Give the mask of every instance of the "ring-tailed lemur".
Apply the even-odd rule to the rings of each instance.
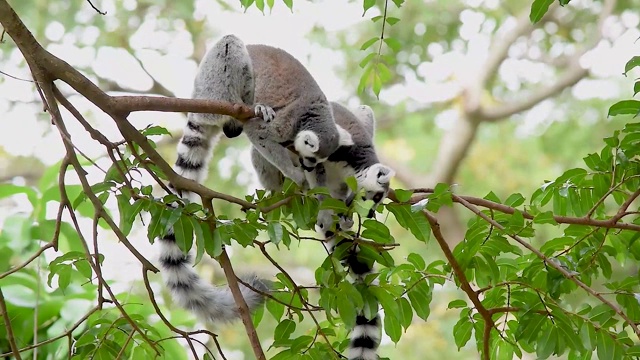
[[[380,163],[373,144],[373,138],[375,131],[375,117],[372,109],[365,105],[360,106],[353,112],[338,103],[331,102],[333,114],[341,133],[346,132],[349,136],[341,135],[341,145],[325,162],[309,167],[304,165],[304,157],[300,157],[299,162],[301,162],[311,188],[315,185],[328,187],[331,197],[344,200],[349,206],[356,194],[350,190],[344,180],[351,175],[356,177],[358,188],[364,190],[363,199],[375,202],[367,215],[370,218],[374,217],[376,208],[388,195],[391,179],[395,173],[391,168]],[[266,189],[274,191],[280,190],[283,182],[282,174],[265,162],[264,157],[253,147],[252,152],[252,162],[261,183]],[[321,210],[318,215],[316,230],[326,237],[331,237],[333,233],[333,212],[329,210]],[[341,229],[348,230],[353,224],[352,220],[341,216],[340,221]],[[295,157],[290,154],[291,158],[295,161]]]
[[[238,317],[237,306],[228,287],[216,287],[203,280],[193,269],[191,256],[183,253],[176,243],[173,229],[169,229],[168,233],[160,239],[160,254],[159,259],[166,285],[170,290],[175,302],[193,312],[201,318],[213,322],[229,321]],[[252,64],[245,46],[234,38],[223,38],[205,56],[200,64],[194,83],[193,98],[221,100],[254,105],[254,84]],[[189,113],[182,137],[177,148],[177,159],[174,167],[177,173],[200,183],[205,180],[213,148],[223,133],[230,138],[240,135],[243,129],[241,122],[231,117],[217,114]],[[241,293],[251,311],[261,304],[263,297],[240,284]],[[257,104],[254,108],[256,114],[270,121],[274,116],[273,110],[263,105]],[[251,277],[247,282],[255,288],[264,291],[268,288],[259,278]],[[198,200],[190,193],[183,193],[182,196],[192,201]]]
[[[314,176],[316,171],[326,171],[326,183],[332,197],[344,200],[354,196],[344,181],[345,177],[356,175],[359,187],[365,188],[364,198],[375,201],[372,210],[388,195],[389,182],[394,173],[391,169],[379,163],[372,143],[375,126],[375,120],[372,108],[363,105],[353,112],[339,104],[332,102],[332,107],[337,124],[351,134],[353,144],[341,146],[328,160],[311,171]],[[368,320],[363,314],[357,314],[356,325],[352,331],[349,352],[349,360],[373,360],[378,359],[376,352],[380,339],[380,320],[378,316]],[[256,170],[259,180],[265,189],[273,191],[281,190],[284,180],[283,174],[262,157],[254,147],[251,152],[253,165]],[[315,228],[326,242],[325,246],[330,253],[334,251],[336,237],[333,231],[333,213],[329,210],[320,210]],[[356,281],[362,281],[372,270],[371,266],[357,259],[358,247],[351,244],[346,257],[342,259],[344,264],[349,267]],[[340,225],[344,231],[350,228],[353,223],[341,216]],[[295,159],[296,155],[290,154]]]
[[[201,183],[206,175],[213,147],[223,131],[227,137],[235,137],[244,132],[255,147],[269,163],[298,184],[304,184],[306,176],[302,169],[294,165],[287,147],[291,146],[305,159],[305,163],[316,164],[326,160],[340,145],[350,143],[350,138],[336,126],[329,102],[312,76],[299,61],[283,50],[263,45],[246,45],[234,35],[226,35],[205,56],[199,67],[194,83],[193,98],[218,100],[255,105],[254,109],[259,118],[253,118],[243,123],[228,116],[209,114],[188,114],[188,121],[177,149],[178,155],[175,165],[176,173]],[[161,240],[160,262],[165,274],[165,281],[179,304],[212,321],[229,320],[238,316],[229,288],[216,288],[202,281],[191,267],[190,257],[182,253],[178,247],[171,229]],[[245,287],[240,287],[250,310],[261,304],[262,297]],[[266,289],[264,283],[256,278],[250,278],[250,285],[261,290]],[[189,200],[194,200],[192,194],[184,194]]]
[[[349,205],[357,194],[350,190],[343,180],[350,176],[355,176],[359,190],[364,190],[363,200],[372,200],[373,204],[367,217],[373,218],[377,207],[388,195],[391,179],[395,173],[391,168],[380,163],[373,143],[373,138],[375,131],[375,117],[372,109],[365,105],[359,107],[353,112],[338,103],[332,103],[336,123],[350,134],[353,144],[342,146],[329,157],[328,161],[318,166],[317,171],[321,173],[323,165],[326,175],[319,174],[320,177],[326,177],[326,182],[331,192],[332,197],[343,200]],[[331,210],[324,210],[319,213],[315,229],[326,237],[331,237],[333,233],[332,229],[333,219]],[[341,216],[339,225],[342,230],[348,230],[353,223],[351,219]]]

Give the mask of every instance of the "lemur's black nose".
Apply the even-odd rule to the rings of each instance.
[[[332,231],[327,231],[325,234],[326,237],[329,238],[334,236],[336,234]]]

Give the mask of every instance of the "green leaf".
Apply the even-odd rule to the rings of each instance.
[[[165,206],[153,202],[151,212],[151,219],[148,228],[147,235],[149,242],[153,243],[155,238],[163,235],[164,225],[163,227],[162,219],[164,216],[169,214],[169,209]]]
[[[276,328],[274,332],[274,340],[278,341],[279,340],[284,340],[289,339],[290,335],[295,331],[296,327],[296,323],[289,319],[285,319],[280,322]]]
[[[406,330],[410,326],[412,321],[413,315],[413,310],[409,302],[406,298],[402,297],[397,300],[400,311],[400,316],[401,324]]]
[[[74,267],[77,269],[80,274],[82,274],[85,278],[90,279],[92,278],[92,270],[91,266],[87,260],[86,259],[82,259],[74,262]]]
[[[337,213],[343,213],[348,211],[348,207],[345,205],[343,201],[333,198],[329,197],[325,197],[320,205],[319,210],[324,210],[326,209],[335,211]]]
[[[225,244],[225,239],[230,239],[229,234],[226,229],[222,229],[218,226],[211,235],[210,227],[206,224],[202,223],[203,229],[203,233],[205,236],[205,250],[211,257],[215,258],[219,257],[222,252],[222,246],[224,242]],[[208,238],[209,235],[212,238]]]
[[[354,327],[356,320],[356,310],[353,303],[351,302],[349,298],[346,294],[342,294],[338,291],[337,304],[337,308],[341,319],[346,326],[350,329]]]
[[[365,50],[371,46],[376,43],[380,40],[379,37],[373,37],[363,43],[360,49],[361,50]],[[373,54],[376,55],[375,51]]]
[[[467,305],[466,301],[459,299],[451,301],[448,305],[447,308],[448,309],[462,308],[467,307]]]
[[[386,44],[390,48],[395,52],[399,52],[402,48],[402,44],[397,39],[393,38],[384,38],[383,40]]]
[[[387,317],[397,316],[399,311],[398,306],[394,297],[394,296],[385,289],[380,287],[372,287],[368,290],[374,294],[383,308]]]
[[[362,233],[362,237],[367,238],[379,243],[393,243],[394,239],[386,225],[382,223],[375,220],[370,219],[366,219],[362,224],[365,229]]]
[[[550,6],[555,0],[534,0],[534,1],[531,7],[530,18],[531,22],[534,23],[538,22],[547,12]]]
[[[360,68],[365,68],[365,66],[378,54],[374,52],[367,54],[359,64]],[[353,188],[352,191],[354,191]]]
[[[541,332],[537,342],[536,353],[538,358],[543,359],[547,358],[554,353],[558,338],[557,330],[553,327],[549,327],[551,328]]]
[[[356,192],[358,191],[358,187],[356,178],[354,176],[350,176],[345,179],[345,182],[351,191]]]
[[[269,223],[267,230],[270,241],[277,245],[283,238],[283,228],[281,224],[279,223]]]
[[[190,221],[187,216],[182,216],[174,223],[173,227],[176,243],[181,250],[186,253],[191,249],[193,242],[193,229]]]
[[[72,270],[71,265],[63,265],[58,271],[57,273],[58,277],[58,285],[61,290],[64,290],[69,286],[71,278]]]
[[[396,189],[395,192],[396,199],[400,202],[408,202],[413,194],[413,191],[411,190]]]
[[[626,350],[626,355],[631,356],[640,357],[640,345],[636,345],[631,347]]]
[[[194,264],[198,264],[200,262],[205,251],[205,237],[203,228],[197,219],[193,217],[188,217],[191,226],[195,234],[196,246],[196,256],[194,260]]]
[[[432,297],[430,288],[426,281],[427,280],[422,279],[415,284],[407,294],[412,305],[415,310],[416,314],[422,319],[426,321],[430,314],[430,309],[429,307]]]
[[[424,242],[428,241],[430,237],[430,226],[422,212],[411,212],[411,205],[388,204],[387,208],[395,217],[399,224],[404,228],[410,230],[417,239]]]
[[[171,134],[166,128],[159,126],[151,126],[141,131],[142,134],[146,136],[159,135],[167,135],[171,136]]]
[[[399,8],[404,4],[405,0],[392,0],[394,4],[395,4],[397,8]]]
[[[470,339],[472,334],[473,329],[473,325],[468,317],[464,316],[459,319],[459,321],[455,324],[453,329],[454,341],[459,351]]]
[[[293,6],[293,0],[283,0],[283,1],[287,7],[291,10],[292,10]]]
[[[549,224],[558,225],[554,218],[553,212],[549,211],[548,211],[537,214],[532,221],[537,224]]]
[[[374,93],[378,98],[382,87],[382,80],[378,71],[375,71],[373,75],[373,81],[372,88]]]
[[[385,332],[394,343],[397,343],[400,339],[402,332],[402,328],[400,323],[396,317],[388,315],[384,317],[384,328]]]
[[[395,17],[387,17],[385,21],[392,26],[394,25],[400,21],[400,19]]]
[[[13,185],[14,184],[0,184],[0,199],[11,196],[15,194],[19,194],[22,193],[26,195],[29,200],[34,206],[37,202],[37,195],[36,191],[29,187]]]
[[[633,56],[626,64],[624,73],[625,75],[634,68],[640,66],[640,56]]]
[[[599,359],[614,359],[615,345],[614,341],[608,333],[601,329],[596,332],[597,342],[597,354]]]
[[[407,257],[407,261],[412,264],[413,264],[416,269],[421,271],[425,269],[426,268],[426,264],[423,258],[419,254],[415,253],[410,253]]]
[[[517,193],[511,195],[505,200],[505,204],[512,207],[517,207],[521,205],[525,202],[525,199],[521,194]]]
[[[269,312],[273,317],[275,320],[279,322],[283,315],[285,310],[284,305],[274,300],[270,299],[268,299],[266,303],[266,307]]]
[[[591,351],[595,350],[596,346],[596,332],[593,326],[589,322],[585,322],[582,326],[579,334],[582,344],[587,350]]]
[[[640,81],[637,81],[634,85],[634,95],[632,96],[638,95],[636,94],[640,93]]]
[[[365,15],[368,10],[374,6],[375,6],[376,2],[376,0],[364,0],[363,3],[363,10],[364,8],[363,16]]]
[[[636,115],[640,110],[640,101],[634,100],[625,100],[618,102],[610,107],[608,112],[608,116],[627,115]]]

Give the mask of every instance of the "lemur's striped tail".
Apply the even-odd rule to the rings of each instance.
[[[192,311],[203,320],[214,322],[223,322],[238,318],[237,306],[229,287],[216,287],[203,280],[193,269],[191,256],[183,253],[177,245],[173,230],[171,228],[168,233],[159,240],[161,246],[159,259],[166,285],[170,290],[175,302]],[[220,39],[207,53],[200,64],[194,82],[193,99],[209,99],[253,105],[254,99],[254,83],[252,65],[246,47],[240,39],[232,35],[227,35]],[[201,184],[205,180],[213,149],[223,132],[229,138],[239,136],[242,131],[242,123],[226,115],[206,113],[189,113],[182,137],[177,148],[177,158],[174,168],[177,173]],[[256,309],[261,303],[264,297],[240,283],[240,290],[250,310]],[[267,286],[260,280],[254,276],[245,280],[252,288],[267,292]],[[256,109],[264,116],[268,115],[273,116],[273,111],[256,105]],[[196,200],[192,193],[181,193],[182,197],[192,201]]]
[[[348,352],[348,360],[378,360],[377,350],[380,344],[381,328],[380,318],[377,313],[372,319],[368,319],[362,312],[356,316],[356,323],[351,333],[351,337]],[[356,282],[362,282],[367,275],[371,273],[373,269],[370,265],[358,260],[357,255],[360,247],[354,246],[347,253],[346,257],[342,259],[342,263],[349,268]],[[324,244],[331,253],[338,244],[335,243],[335,239],[330,239]]]
[[[166,285],[170,289],[174,301],[183,307],[193,312],[201,319],[213,322],[224,322],[233,320],[238,318],[238,309],[230,289],[225,286],[217,287],[206,282],[194,271],[190,255],[184,254],[176,244],[174,235],[172,231],[160,239],[161,250],[159,259],[163,272]],[[261,304],[264,298],[259,294],[239,283],[240,289],[249,309],[253,310]],[[244,280],[251,286],[262,291],[267,291],[267,286],[257,277],[253,276]]]
[[[177,157],[174,169],[178,174],[202,184],[205,179],[208,171],[208,165],[213,154],[213,149],[221,135],[221,128],[216,125],[208,125],[198,121],[198,115],[189,113],[187,123],[184,128],[183,135],[177,147]]]

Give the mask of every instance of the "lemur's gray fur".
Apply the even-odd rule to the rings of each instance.
[[[234,35],[227,35],[220,40],[205,56],[199,67],[194,83],[193,98],[218,100],[253,105],[257,117],[244,123],[225,115],[189,113],[188,120],[177,150],[178,154],[175,167],[177,173],[198,182],[203,182],[212,153],[212,149],[223,133],[228,137],[236,137],[244,131],[256,149],[277,169],[298,184],[305,184],[305,175],[301,167],[295,166],[286,147],[291,146],[311,165],[325,160],[342,144],[339,131],[335,124],[329,103],[313,78],[301,63],[283,50],[263,45],[246,45]],[[160,239],[161,246],[160,261],[167,285],[177,303],[191,310],[204,319],[215,322],[235,319],[238,315],[235,301],[227,287],[215,287],[202,280],[192,268],[190,256],[182,252],[176,244],[173,229],[166,235]],[[263,297],[241,285],[241,290],[250,309],[254,309],[261,304]],[[247,280],[255,288],[263,291],[267,288],[261,280],[252,277]],[[192,194],[182,194],[191,200],[195,200]]]
[[[276,113],[274,119],[266,122],[259,119],[248,120],[244,125],[244,130],[256,150],[287,177],[300,185],[305,183],[305,174],[301,167],[296,167],[286,147],[293,147],[300,156],[303,167],[310,168],[327,159],[340,145],[351,143],[348,134],[339,131],[335,123],[331,107],[320,87],[303,65],[292,56],[283,50],[264,45],[247,45],[247,49],[252,63],[255,82],[255,101],[273,108]]]
[[[344,200],[353,200],[353,195],[344,181],[346,177],[356,175],[359,187],[365,188],[364,198],[374,200],[374,209],[386,196],[389,189],[389,182],[394,173],[391,169],[379,163],[372,143],[375,130],[375,119],[372,109],[367,106],[361,106],[352,112],[343,106],[332,102],[332,107],[336,123],[350,134],[353,144],[341,146],[327,161],[315,167],[309,174],[312,179],[322,171],[326,171],[324,186],[328,187],[332,197]],[[378,360],[377,349],[380,342],[381,325],[379,315],[369,320],[362,314],[357,314],[355,327],[352,331],[348,355],[349,360]],[[273,191],[281,190],[284,180],[282,173],[262,157],[254,147],[251,152],[253,165],[264,188]],[[317,217],[316,230],[325,241],[325,245],[329,252],[333,252],[338,237],[333,230],[333,212],[329,210],[321,210]],[[356,282],[360,282],[373,270],[370,266],[359,261],[357,257],[359,250],[358,245],[352,245],[343,261],[354,276]],[[339,224],[342,230],[348,230],[353,224],[352,220],[341,216]],[[297,155],[290,153],[294,163]],[[312,188],[313,180],[309,181]]]
[[[216,287],[205,281],[194,271],[191,256],[183,253],[177,245],[173,229],[169,229],[168,233],[159,239],[160,247],[159,260],[166,285],[170,290],[176,303],[194,312],[199,318],[212,322],[230,321],[238,317],[237,305],[228,287]],[[254,84],[252,64],[245,46],[235,38],[226,37],[221,40],[206,54],[199,67],[194,83],[193,98],[200,99],[212,99],[254,105]],[[228,137],[237,137],[242,131],[242,123],[232,117],[215,114],[189,113],[182,137],[177,148],[178,156],[174,167],[177,173],[200,183],[205,180],[209,161],[212,155],[212,150],[223,132]],[[249,308],[254,309],[262,303],[263,297],[241,284],[241,291]],[[257,115],[268,121],[274,117],[273,110],[263,105],[257,104],[254,108]],[[264,291],[268,288],[260,279],[253,276],[246,280],[254,288]],[[181,194],[192,201],[198,200],[190,193]]]
[[[351,141],[346,141],[333,153],[329,157],[327,161],[317,165],[307,176],[310,185],[327,186],[332,197],[343,200],[350,204],[355,195],[347,186],[343,179],[355,175],[359,189],[364,189],[364,199],[375,202],[368,216],[373,218],[375,209],[386,197],[389,190],[390,181],[394,174],[393,170],[379,162],[373,143],[373,137],[375,130],[375,117],[373,111],[369,106],[363,105],[352,111],[337,103],[331,102],[335,120],[341,131],[346,131],[349,135]],[[282,174],[272,167],[254,147],[252,151],[252,161],[262,185],[268,190],[277,191],[281,189],[283,179]],[[333,233],[333,213],[329,210],[321,210],[318,215],[316,230],[326,237],[331,237]],[[340,228],[347,231],[353,223],[350,219],[340,218]],[[322,180],[316,181],[315,176]]]

